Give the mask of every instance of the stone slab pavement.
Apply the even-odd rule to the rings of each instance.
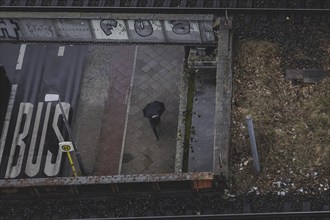
[[[73,130],[77,145],[81,155],[85,170],[87,175],[91,175],[93,171],[94,167],[97,150],[101,128],[103,114],[107,97],[106,91],[108,90],[110,82],[110,59],[112,52],[110,47],[106,47],[103,45],[93,45],[89,46],[84,74],[82,79],[80,95],[76,114],[76,118]]]
[[[112,46],[110,49],[111,53],[110,60],[110,70],[109,74],[110,80],[110,84],[107,93],[108,97],[105,106],[102,121],[99,143],[98,143],[95,163],[93,175],[118,175],[121,160],[123,137],[125,129],[126,114],[127,112],[128,97],[130,89],[134,63],[136,46]]]
[[[126,130],[122,161],[120,174],[142,174],[165,173],[173,173],[175,157],[179,108],[179,92],[184,64],[184,46],[168,46],[158,45],[156,46],[137,46],[137,50],[131,91],[127,119]],[[142,111],[146,104],[155,100],[164,102],[166,109],[161,118],[160,130],[159,134],[160,138],[157,142],[149,123],[148,119],[144,117]]]

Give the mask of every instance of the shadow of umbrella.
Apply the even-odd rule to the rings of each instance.
[[[144,117],[148,118],[151,126],[153,130],[157,140],[159,139],[158,130],[157,132],[157,127],[160,122],[160,118],[162,114],[165,110],[165,106],[164,103],[158,101],[154,101],[152,102],[147,104],[143,110],[143,113]]]

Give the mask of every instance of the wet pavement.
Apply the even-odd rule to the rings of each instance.
[[[175,162],[181,81],[183,76],[184,60],[184,46],[153,45],[143,46],[122,46],[90,45],[87,50],[85,66],[81,84],[77,109],[74,119],[73,130],[78,149],[81,154],[86,174],[91,175],[144,174],[173,173]],[[196,128],[207,131],[212,128],[206,124],[213,122],[205,119],[212,118],[212,103],[208,103],[211,98],[210,94],[214,94],[214,85],[209,84],[210,80],[207,73],[199,76],[206,86],[196,93],[195,109],[196,113],[194,120]],[[192,157],[198,158],[191,161],[191,171],[213,171],[209,167],[197,168],[204,158],[209,163],[212,152],[206,153],[212,145],[213,136],[208,135],[212,133],[208,131],[206,136],[200,133],[194,137],[198,142],[193,144],[195,151]],[[148,120],[144,117],[142,111],[146,104],[156,100],[163,102],[166,109],[162,116],[159,131],[160,138],[157,142]],[[64,176],[71,176],[71,171],[66,169]],[[77,161],[74,156],[74,162],[79,170]],[[196,156],[198,151],[201,156]]]
[[[112,52],[111,47],[97,45],[93,46],[89,46],[86,61],[85,71],[83,76],[75,123],[73,127],[77,145],[82,157],[82,159],[87,175],[91,175],[93,173],[95,161],[96,160],[97,148],[99,141],[103,116],[105,109],[105,105],[108,95],[106,92],[110,85],[110,64]]]
[[[214,140],[214,126],[215,104],[216,78],[216,74],[215,69],[201,69],[196,73],[195,82],[195,92],[193,104],[191,137],[190,142],[189,163],[188,172],[194,172],[213,171],[213,162]]]
[[[144,174],[161,173],[170,173],[174,172],[175,149],[176,145],[179,98],[179,88],[183,71],[184,59],[184,46],[106,46],[91,46],[88,53],[86,70],[84,75],[77,118],[75,126],[77,141],[88,175]],[[164,102],[166,109],[161,118],[159,134],[160,139],[156,141],[148,119],[144,117],[142,111],[146,104],[155,100]]]
[[[170,173],[174,172],[174,166],[176,143],[178,121],[179,95],[179,88],[183,71],[184,61],[184,46],[138,46],[134,70],[131,95],[130,94],[126,133],[125,135],[124,154],[123,154],[121,174],[133,174]],[[157,142],[148,120],[144,117],[142,111],[146,104],[156,100],[165,103],[165,111],[161,118],[159,133],[160,138]]]
[[[134,46],[121,46],[119,47],[111,47],[110,68],[110,85],[108,91],[109,96],[107,102],[106,100],[105,109],[103,115],[102,125],[99,143],[97,149],[97,155],[93,175],[114,175],[118,174],[120,164],[125,127],[126,115],[128,103],[128,99],[133,71],[136,47]]]

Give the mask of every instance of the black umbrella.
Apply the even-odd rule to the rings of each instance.
[[[157,140],[159,139],[158,134],[157,127],[160,121],[160,117],[163,112],[165,111],[165,107],[164,103],[158,101],[154,101],[146,105],[144,109],[143,110],[143,115],[149,119],[150,123],[151,126],[155,134]]]
[[[144,109],[143,110],[144,117],[146,117],[150,119],[154,118],[155,116],[159,116],[159,118],[164,111],[165,111],[165,107],[164,103],[158,101],[154,101],[146,105]]]

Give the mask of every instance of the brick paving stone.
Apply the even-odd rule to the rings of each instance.
[[[121,169],[121,174],[133,174],[170,173],[174,172],[174,166],[177,132],[177,126],[179,103],[179,88],[183,71],[184,61],[184,46],[138,46],[137,50],[136,63],[133,79],[133,86],[131,89],[130,109],[128,115],[123,161]],[[142,111],[146,104],[155,100],[157,100],[165,103],[165,109],[168,105],[170,111],[166,110],[162,115],[160,127],[160,138],[157,142],[154,135],[147,118],[143,117]],[[129,160],[125,159],[129,157]]]
[[[127,109],[127,103],[126,101],[130,86],[133,69],[135,49],[135,46],[117,46],[111,47],[110,68],[110,87],[108,90],[106,105],[104,110],[99,143],[97,147],[97,152],[93,175],[116,175],[118,172],[120,162],[122,145]]]

